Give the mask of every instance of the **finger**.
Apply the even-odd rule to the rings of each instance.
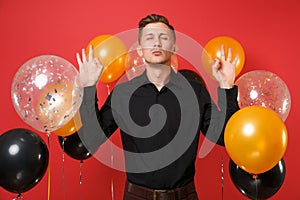
[[[101,69],[101,72],[103,70],[103,66],[99,60],[98,58],[95,58],[96,65]]]
[[[224,60],[225,60],[225,54],[224,45],[222,43],[221,48],[221,59]]]
[[[82,48],[82,61],[83,63],[87,61],[86,58],[85,50],[86,49]]]
[[[228,48],[228,52],[227,61],[230,62],[232,57],[232,49],[230,48]]]
[[[217,79],[215,80],[219,80],[219,70],[221,65],[220,64],[220,60],[219,59],[215,59],[215,61],[213,65],[212,66],[212,75]]]
[[[213,65],[212,66],[213,70],[218,70],[220,66],[220,60],[219,59],[215,59],[215,61]]]
[[[239,58],[239,54],[237,54],[234,59],[232,63],[232,64],[237,65]]]
[[[93,59],[93,49],[91,44],[89,47],[89,58],[88,56],[89,61],[92,61]]]
[[[76,53],[77,62],[79,66],[79,70],[81,70],[82,64],[81,57],[80,59],[80,54],[78,53]]]

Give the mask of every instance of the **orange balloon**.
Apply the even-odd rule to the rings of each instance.
[[[107,35],[102,35],[98,36],[91,40],[87,46],[86,50],[88,55],[89,47],[91,44],[93,47],[94,53],[94,57],[97,57],[100,61],[104,67],[104,69],[100,78],[100,82],[108,83],[112,82],[116,80],[124,73],[125,69],[125,58],[127,50],[126,46],[125,45],[122,41],[122,40],[117,37],[112,35],[106,34]]]
[[[204,68],[206,72],[211,78],[215,79],[213,75],[212,74],[212,67],[215,58],[221,58],[221,45],[224,45],[225,54],[226,58],[228,54],[228,48],[231,48],[232,52],[232,60],[237,56],[235,55],[239,54],[239,57],[236,65],[235,72],[235,76],[239,76],[238,75],[241,71],[244,65],[245,61],[245,55],[244,50],[240,43],[236,40],[230,37],[226,36],[220,36],[212,39],[206,44],[203,50],[202,55],[202,63]]]
[[[80,116],[80,112],[78,111],[74,117],[62,127],[52,132],[53,133],[58,136],[63,136],[63,137],[71,135],[77,131],[82,127],[81,117]]]
[[[231,159],[240,167],[244,170],[252,174],[258,174],[263,173],[273,168],[282,158],[286,150],[288,139],[287,131],[283,121],[273,110],[259,106],[248,106],[237,111],[229,120],[225,128],[224,137],[226,149]]]

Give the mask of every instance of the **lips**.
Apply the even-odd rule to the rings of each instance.
[[[156,56],[158,56],[162,54],[163,53],[159,50],[156,50],[152,51],[152,54]]]

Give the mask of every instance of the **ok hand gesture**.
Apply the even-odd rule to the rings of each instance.
[[[228,89],[233,87],[235,78],[235,71],[236,65],[239,57],[238,53],[232,62],[232,52],[231,48],[228,48],[228,52],[227,59],[225,55],[224,45],[221,45],[221,58],[215,58],[215,62],[212,67],[213,76],[214,76],[219,83],[220,87]]]
[[[85,49],[82,49],[82,60],[79,53],[76,53],[77,62],[79,66],[79,79],[82,86],[82,87],[86,87],[91,86],[96,84],[100,77],[103,70],[103,66],[100,62],[98,58],[94,58],[93,53],[93,49],[91,45],[89,48],[89,53],[88,58],[86,58]]]

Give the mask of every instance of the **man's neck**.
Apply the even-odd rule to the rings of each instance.
[[[160,90],[168,83],[170,76],[171,71],[171,67],[166,65],[162,65],[158,64],[155,65],[151,64],[153,65],[148,65],[146,66],[147,72],[146,70],[147,76],[148,78],[150,82],[151,82],[155,85],[158,90]]]

